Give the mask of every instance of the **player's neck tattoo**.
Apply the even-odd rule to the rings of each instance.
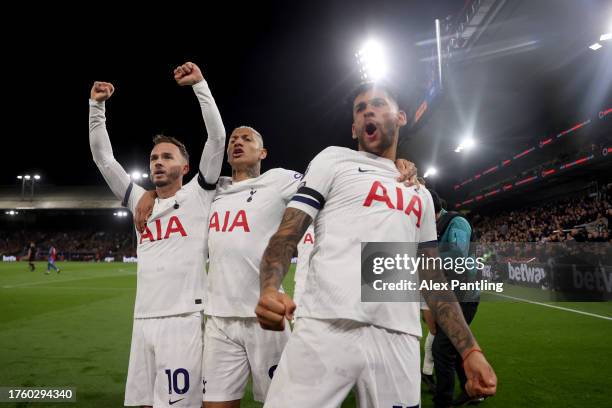
[[[232,177],[233,181],[240,181],[251,178],[257,178],[260,174],[260,165],[255,165],[257,166],[250,167],[243,169],[232,169]]]

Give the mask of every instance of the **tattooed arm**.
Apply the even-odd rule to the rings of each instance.
[[[436,322],[445,332],[458,352],[462,355],[471,349],[478,346],[474,337],[470,329],[465,320],[455,294],[449,289],[445,290],[423,290],[422,294],[435,318]],[[442,271],[434,268],[421,268],[420,273],[420,280],[429,282],[440,283],[448,283]],[[422,248],[420,256],[431,258],[435,258],[439,257],[437,248]]]
[[[451,341],[457,351],[462,357],[467,378],[466,389],[470,396],[487,396],[494,395],[496,391],[497,379],[493,370],[482,353],[477,342],[464,318],[463,314],[455,295],[449,288],[444,290],[423,290],[422,294],[434,316],[436,322]],[[435,268],[421,268],[420,273],[420,280],[436,283],[446,283],[447,281],[442,271]],[[433,247],[421,248],[419,256],[430,258],[440,257],[437,248]]]
[[[285,318],[292,319],[296,305],[290,297],[278,290],[287,271],[292,257],[295,252],[298,243],[312,221],[311,217],[303,211],[293,208],[287,208],[277,231],[271,238],[264,252],[260,266],[260,298],[255,310],[259,323],[263,329],[280,331],[285,329]]]

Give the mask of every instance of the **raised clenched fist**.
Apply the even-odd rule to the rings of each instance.
[[[288,295],[272,288],[262,290],[259,301],[255,310],[256,315],[261,327],[266,330],[281,331],[285,330],[285,318],[292,321],[296,305]]]
[[[105,82],[94,82],[91,91],[90,95],[91,99],[100,102],[107,101],[105,100],[109,99],[114,92],[114,87],[111,83]]]
[[[184,86],[191,86],[203,80],[203,76],[198,66],[191,62],[186,62],[186,63],[178,67],[174,71],[174,78],[179,85]]]

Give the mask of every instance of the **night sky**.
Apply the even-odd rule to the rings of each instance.
[[[185,142],[192,157],[192,175],[204,143],[204,126],[195,97],[190,89],[177,87],[172,76],[173,67],[186,61],[193,61],[201,67],[219,107],[227,132],[240,125],[251,125],[263,134],[269,153],[262,170],[279,167],[303,171],[312,157],[328,145],[354,146],[350,133],[351,118],[346,96],[359,80],[354,54],[365,40],[373,36],[386,45],[391,67],[391,77],[410,101],[423,91],[426,64],[419,61],[430,51],[415,45],[421,41],[433,38],[434,19],[458,14],[464,5],[464,1],[256,1],[211,8],[206,1],[198,5],[172,3],[130,11],[125,8],[101,4],[98,9],[82,9],[65,6],[38,8],[31,6],[2,14],[16,24],[2,27],[3,43],[3,126],[5,157],[0,185],[16,184],[16,174],[39,171],[45,184],[66,185],[104,184],[92,160],[88,142],[88,96],[93,80],[111,81],[117,89],[107,106],[107,123],[116,158],[129,171],[147,168],[152,136],[161,133],[174,136]],[[425,143],[422,134],[415,147],[415,162],[441,148],[439,143]],[[570,10],[565,12],[569,19],[575,12]],[[230,174],[227,164],[222,173]],[[545,86],[556,90],[555,83]]]

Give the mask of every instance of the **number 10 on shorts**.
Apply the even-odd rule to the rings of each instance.
[[[171,396],[173,392],[180,395],[185,394],[189,389],[189,374],[187,370],[183,368],[179,368],[173,371],[167,368],[165,371],[168,381],[168,391]]]

